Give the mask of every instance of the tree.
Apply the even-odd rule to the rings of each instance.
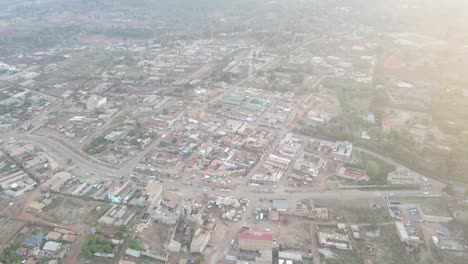
[[[48,261],[48,257],[44,256],[42,256],[39,260],[39,264],[46,264]]]
[[[113,253],[113,246],[111,241],[110,240],[98,235],[93,235],[88,238],[83,244],[81,250],[81,254],[85,257],[91,257],[97,252],[102,253],[106,253],[108,254]]]
[[[141,244],[140,240],[136,238],[132,240],[129,247],[132,249],[140,251],[143,250],[143,246]]]
[[[122,238],[125,233],[126,229],[126,226],[124,225],[120,225],[117,231],[116,235],[120,238]]]
[[[13,264],[18,264],[22,263],[22,257],[16,253],[16,251],[20,246],[17,242],[13,243],[0,254],[0,262],[4,263]]]

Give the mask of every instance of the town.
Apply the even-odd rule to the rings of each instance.
[[[7,1],[0,3],[0,199],[0,264],[118,263],[219,264],[282,264],[467,263],[468,257],[468,123],[468,81],[463,70],[468,68],[468,43],[465,36],[446,37],[462,30],[463,22],[423,30],[421,25],[431,20],[439,5],[416,0],[386,1],[238,1],[144,1]],[[464,8],[448,4],[451,13]],[[415,19],[406,15],[421,12]],[[455,13],[463,21],[463,12]]]

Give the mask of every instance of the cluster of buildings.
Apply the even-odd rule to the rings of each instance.
[[[333,248],[345,250],[351,250],[353,249],[350,238],[345,225],[339,223],[336,231],[335,229],[326,231],[321,231],[319,226],[317,226],[317,232],[318,244],[322,247]]]
[[[11,143],[4,146],[2,146],[2,151],[0,154],[0,165],[2,168],[2,173],[0,173],[0,185],[4,191],[5,194],[12,197],[19,197],[32,190],[38,183],[46,180],[53,173],[59,170],[59,166],[57,162],[39,148],[30,144]]]
[[[238,234],[238,253],[237,260],[245,262],[259,264],[268,264],[272,263],[273,257],[273,233],[270,231],[246,230]]]
[[[260,169],[256,171],[250,180],[250,182],[254,184],[269,185],[276,185],[290,166],[295,158],[298,154],[302,148],[303,144],[303,139],[296,136],[296,135],[289,133],[282,138],[274,153],[268,154]]]
[[[14,239],[18,246],[15,250],[15,253],[23,259],[24,259],[24,263],[33,264],[46,260],[50,264],[58,264],[68,253],[70,248],[76,241],[79,235],[78,233],[72,230],[59,227],[49,228],[41,226],[29,225],[24,225],[22,229],[17,234]]]
[[[36,93],[31,92],[27,90],[19,88],[7,88],[0,91],[0,132],[6,132],[17,127],[27,130],[30,128],[23,126],[23,122],[27,120],[41,112],[55,100],[55,99]]]
[[[255,121],[268,107],[271,103],[269,99],[262,98],[260,95],[256,96],[252,96],[247,94],[229,94],[220,100],[213,108],[213,112],[221,116],[232,119],[237,120],[251,122]]]
[[[137,205],[144,207],[144,214],[135,222],[134,227],[138,237],[143,243],[147,252],[139,252],[136,256],[144,255],[159,260],[167,261],[169,254],[181,252],[181,248],[185,246],[193,250],[194,253],[203,253],[210,238],[210,231],[215,228],[210,221],[205,221],[203,208],[197,204],[190,201],[180,193],[166,190],[161,183],[150,181],[142,191],[142,195],[133,202]],[[114,209],[117,216],[119,211],[128,210],[125,206],[120,205]],[[157,234],[158,240],[154,239]],[[187,241],[192,241],[188,244],[187,245]],[[187,229],[194,230],[192,232]]]

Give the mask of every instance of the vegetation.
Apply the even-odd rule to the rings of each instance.
[[[370,179],[369,184],[374,185],[381,185],[386,184],[387,174],[396,169],[395,167],[384,162],[371,158],[367,155],[362,155],[362,161],[357,163],[349,163],[345,164],[346,167],[355,168],[363,170],[367,173]]]
[[[92,235],[86,240],[84,242],[81,249],[81,254],[85,257],[92,257],[96,252],[110,254],[114,252],[114,247],[111,241],[111,240],[105,238],[99,235]]]
[[[140,251],[144,249],[142,245],[140,240],[137,238],[136,238],[132,240],[129,246],[132,249]]]
[[[92,155],[100,153],[105,150],[105,148],[109,142],[101,135],[93,139],[88,145],[83,148],[84,151],[89,154]]]
[[[126,226],[124,225],[120,225],[116,234],[117,237],[119,238],[123,238],[124,235],[126,230]]]
[[[106,203],[104,203],[97,206],[91,210],[90,211],[87,218],[86,222],[90,223],[94,223],[101,217],[110,209],[111,205]],[[100,207],[100,209],[99,210],[96,208]]]
[[[0,254],[0,262],[4,263],[13,264],[21,264],[22,262],[22,257],[16,253],[16,251],[20,246],[17,242],[13,243]]]
[[[44,211],[48,211],[58,207],[65,201],[65,199],[64,197],[59,195],[53,198],[50,203],[43,208]]]

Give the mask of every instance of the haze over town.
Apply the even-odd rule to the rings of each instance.
[[[161,263],[178,264],[359,264],[468,263],[468,77],[468,1],[458,0],[118,0],[1,0],[0,5],[0,264],[66,264],[70,263],[137,264]]]

